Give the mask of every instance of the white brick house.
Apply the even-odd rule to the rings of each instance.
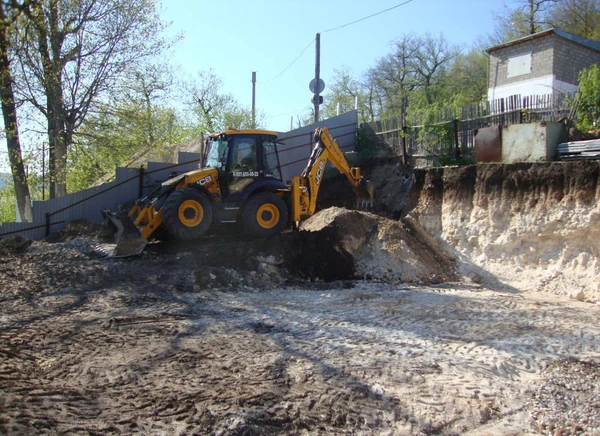
[[[492,101],[517,95],[526,96],[536,96],[551,95],[555,97],[567,93],[574,93],[577,89],[578,75],[581,70],[595,64],[600,64],[600,41],[591,40],[557,29],[550,29],[490,48],[485,51],[489,54],[488,100]]]

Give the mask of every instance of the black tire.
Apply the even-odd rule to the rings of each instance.
[[[173,192],[166,200],[161,210],[164,224],[168,232],[175,238],[181,240],[190,240],[200,238],[209,228],[213,219],[213,211],[212,206],[208,198],[200,192],[192,188],[182,188]]]
[[[272,192],[259,192],[248,199],[244,207],[242,214],[242,223],[246,232],[258,237],[269,237],[278,234],[286,227],[288,219],[288,210],[283,200]]]

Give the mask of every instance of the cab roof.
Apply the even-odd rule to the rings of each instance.
[[[217,138],[224,134],[228,136],[235,135],[261,135],[274,136],[278,136],[277,132],[259,129],[235,129],[230,126],[228,129],[222,132],[216,133],[209,135],[212,138]]]

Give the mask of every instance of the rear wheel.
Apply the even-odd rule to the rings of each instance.
[[[288,210],[283,200],[272,192],[260,192],[249,198],[242,213],[242,222],[245,230],[251,234],[260,237],[267,237],[272,236],[280,232],[285,228],[288,218]]]
[[[212,205],[207,197],[200,192],[192,188],[182,188],[173,192],[167,199],[162,209],[163,222],[169,234],[180,240],[187,240],[199,238],[206,232],[212,223],[213,215]]]

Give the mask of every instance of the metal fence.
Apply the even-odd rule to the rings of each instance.
[[[420,114],[414,113],[385,120],[361,124],[361,128],[369,136],[383,146],[391,149],[393,153],[403,158],[405,163],[415,167],[429,167],[455,162],[475,162],[475,148],[474,139],[478,129],[500,125],[505,126],[517,124],[546,121],[558,121],[573,118],[568,102],[569,96],[540,95],[523,97],[518,95],[479,104],[441,110],[434,113]]]

